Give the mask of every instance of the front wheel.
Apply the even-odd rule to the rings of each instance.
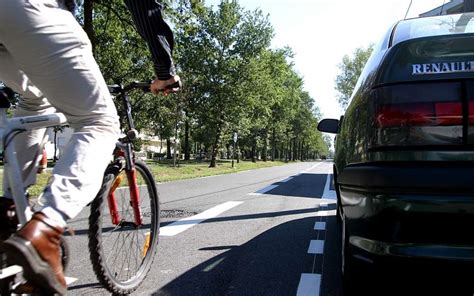
[[[100,283],[115,295],[126,295],[136,290],[148,273],[151,267],[157,247],[159,231],[159,199],[155,183],[152,174],[143,162],[137,161],[135,165],[139,196],[139,204],[143,223],[136,226],[134,212],[131,203],[131,190],[123,159],[120,159],[108,166],[101,189],[91,205],[91,213],[89,219],[89,249],[94,271]],[[118,216],[112,217],[110,208],[115,208]],[[110,200],[115,199],[115,204]]]

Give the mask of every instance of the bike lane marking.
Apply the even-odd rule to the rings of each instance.
[[[66,276],[65,278],[67,286],[68,285],[69,285],[77,281],[78,279],[79,278],[69,277]]]
[[[230,201],[216,206],[196,215],[182,219],[160,228],[160,236],[167,236],[167,237],[176,235],[204,221],[215,217],[243,203],[239,201]]]
[[[319,166],[323,164],[323,162],[319,163],[318,163],[305,170],[300,172],[300,173],[290,176],[280,181],[274,183],[255,192],[249,193],[246,195],[255,196],[262,195],[269,191],[270,191],[278,187],[281,183],[285,183],[292,180],[292,179],[310,171]]]
[[[301,276],[298,288],[296,295],[299,296],[307,296],[312,295],[316,296],[320,294],[320,290],[321,276],[320,274],[311,274],[303,273]]]
[[[315,237],[316,239],[310,241],[307,254],[313,254],[313,264],[312,273],[301,273],[300,281],[296,293],[297,296],[320,296],[321,280],[323,272],[324,258],[324,244],[325,242],[323,234],[326,230],[327,220],[328,216],[336,215],[336,210],[328,210],[328,203],[335,203],[331,200],[320,202],[319,208],[315,215],[316,221],[313,230],[316,230]]]

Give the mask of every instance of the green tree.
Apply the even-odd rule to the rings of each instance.
[[[257,56],[270,45],[272,35],[272,29],[268,20],[259,10],[251,12],[242,10],[237,1],[227,1],[223,0],[216,8],[208,7],[201,7],[199,18],[190,24],[191,21],[185,24],[186,28],[182,30],[186,35],[181,40],[187,42],[180,47],[180,66],[191,82],[195,91],[193,95],[187,98],[195,116],[197,125],[206,130],[207,135],[200,140],[205,141],[211,141],[206,144],[212,147],[212,153],[210,167],[215,167],[218,153],[224,138],[229,135],[229,131],[239,126],[246,115],[246,111],[251,99],[248,93],[242,92],[242,85],[248,79],[242,74],[249,61]]]
[[[358,48],[354,51],[352,56],[346,55],[343,57],[342,61],[338,66],[340,72],[337,76],[335,81],[336,85],[335,88],[338,92],[338,101],[342,108],[346,108],[348,104],[359,77],[365,65],[373,50],[373,43],[366,48]]]

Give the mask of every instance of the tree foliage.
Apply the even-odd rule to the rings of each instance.
[[[352,56],[346,55],[343,57],[342,61],[338,66],[340,70],[340,74],[337,75],[335,82],[336,83],[335,88],[338,92],[338,101],[342,108],[346,108],[348,104],[359,77],[365,65],[373,50],[373,44],[372,44],[365,48],[358,48],[354,51]]]
[[[165,14],[175,33],[175,48],[174,57],[178,72],[184,83],[182,91],[177,94],[157,97],[136,92],[132,96],[132,106],[137,127],[151,135],[156,135],[170,143],[172,138],[181,138],[185,155],[189,158],[190,152],[207,151],[211,160],[210,167],[215,166],[219,157],[229,152],[232,134],[236,131],[239,135],[238,145],[243,156],[255,160],[259,158],[264,160],[277,158],[291,160],[313,158],[321,154],[327,154],[328,147],[316,127],[320,114],[313,99],[304,89],[304,80],[294,69],[291,61],[293,56],[291,48],[271,49],[270,45],[273,37],[273,30],[268,17],[260,10],[248,11],[243,9],[236,0],[222,0],[218,6],[206,6],[202,0],[170,0],[165,2]],[[108,83],[125,83],[135,80],[145,80],[153,77],[152,61],[146,45],[133,28],[131,18],[122,0],[85,0],[84,8],[77,15],[93,43],[94,54]]]

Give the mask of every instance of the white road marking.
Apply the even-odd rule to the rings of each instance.
[[[13,265],[9,266],[0,270],[0,279],[3,279],[17,274],[22,272],[23,270],[21,266],[16,265]],[[69,277],[66,276],[65,278],[67,286],[74,282],[78,280],[77,278]]]
[[[173,236],[178,234],[204,221],[215,217],[230,209],[236,207],[244,202],[230,201],[225,203],[224,203],[209,209],[201,213],[194,216],[185,218],[165,226],[160,228],[160,236]]]
[[[315,230],[321,231],[326,229],[326,222],[316,222],[314,227],[314,231]]]
[[[72,284],[73,283],[78,280],[77,278],[69,277],[65,277],[66,283],[68,285]]]
[[[330,190],[331,176],[332,175],[328,174],[327,177],[325,186],[322,198],[327,199],[332,199],[336,200],[336,193],[334,190]]]
[[[327,211],[320,211],[316,212],[316,216],[335,216],[336,214],[336,210],[329,210]]]
[[[293,179],[295,177],[289,177],[281,181],[278,182],[280,183],[284,183],[289,181]]]
[[[308,249],[308,253],[311,254],[323,254],[324,252],[324,240],[311,240],[310,243],[310,245]]]
[[[249,193],[248,195],[261,195],[271,190],[272,190],[279,186],[277,185],[272,185],[268,186],[253,193]]]
[[[320,293],[321,275],[319,274],[311,274],[303,273],[301,276],[296,296],[318,296]]]
[[[323,164],[323,162],[316,164],[309,168],[301,172],[304,173],[308,172],[319,166]]]

